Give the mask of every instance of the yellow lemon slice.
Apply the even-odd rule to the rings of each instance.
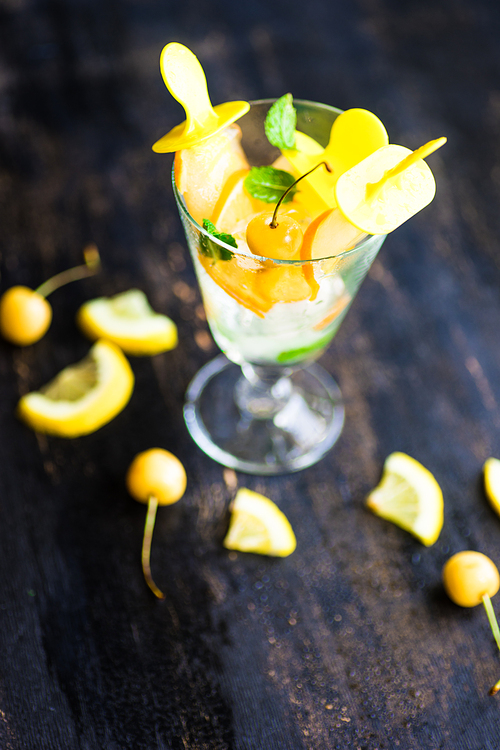
[[[380,484],[371,492],[367,499],[367,506],[377,515],[392,522],[411,533],[427,546],[431,545],[437,540],[443,524],[443,494],[433,475],[417,461],[404,453],[397,452],[388,456],[385,462],[383,474]]]
[[[283,165],[272,165],[290,172],[297,178],[310,170],[324,159],[324,150],[318,142],[300,131],[295,131],[295,149],[282,150],[282,155],[276,162]],[[321,188],[322,182],[319,188],[314,180],[314,175],[325,170],[322,168],[302,181],[294,198],[295,201],[300,202],[313,217],[326,210],[330,207],[331,203],[323,193]],[[334,201],[333,189],[329,193]]]
[[[155,313],[150,306],[145,294],[141,290],[133,289],[110,298],[98,298],[85,303],[77,312],[77,321],[84,334],[92,340],[104,338],[117,344],[124,352],[134,355],[154,355],[174,348],[178,341],[176,324],[167,316]]]
[[[491,505],[498,515],[500,515],[500,460],[492,457],[490,457],[485,463],[483,469],[486,495]]]
[[[212,214],[212,222],[220,232],[227,232],[232,233],[239,223],[243,221],[248,222],[255,214],[265,211],[269,209],[269,205],[250,196],[243,184],[250,170],[244,169],[235,172],[228,178],[219,197]]]
[[[120,349],[111,342],[99,340],[91,349],[88,355],[81,361],[62,370],[52,381],[37,392],[30,393],[22,397],[18,405],[18,414],[34,431],[65,437],[75,437],[93,432],[113,419],[128,403],[133,389],[134,378],[130,365]]]
[[[274,556],[284,557],[289,555],[295,550],[296,540],[293,530],[287,518],[275,504],[267,498],[243,487],[237,493],[232,506],[232,512],[229,528],[223,544],[226,548],[243,552],[250,552]]]

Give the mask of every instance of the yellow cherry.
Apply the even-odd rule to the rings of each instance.
[[[128,491],[137,501],[147,504],[151,495],[155,496],[159,505],[166,505],[173,504],[181,498],[186,488],[186,474],[182,463],[171,452],[158,448],[154,448],[138,454],[134,459],[127,472],[126,481]]]
[[[296,180],[283,192],[272,213],[262,213],[250,221],[247,227],[246,240],[251,252],[262,257],[283,260],[299,260],[303,237],[303,233],[299,223],[291,215],[285,214],[277,218],[278,210],[291,190],[302,180],[323,165],[330,173],[330,166],[325,162],[321,162]]]
[[[50,325],[52,318],[52,308],[45,298],[37,292],[24,286],[14,286],[7,290],[0,298],[0,332],[5,339],[18,346],[27,346],[34,343],[43,337]]]
[[[453,555],[446,563],[443,569],[443,583],[448,596],[458,605],[464,607],[473,607],[482,603],[485,595],[492,597],[497,593],[500,587],[500,576],[497,568],[490,558],[481,553],[474,551],[464,551]]]
[[[464,607],[473,607],[483,603],[494,638],[500,650],[500,630],[490,598],[497,593],[500,587],[500,577],[499,572],[492,560],[483,554],[475,551],[463,551],[452,556],[444,565],[442,575],[445,589],[449,597],[458,605]],[[489,694],[495,696],[500,690],[500,680],[490,689]]]
[[[158,505],[170,505],[179,500],[185,492],[187,480],[183,464],[171,453],[161,448],[153,448],[137,455],[131,463],[126,476],[126,483],[129,492],[136,500],[148,506],[143,538],[142,553],[142,568],[145,581],[152,592],[160,599],[164,599],[165,595],[156,585],[152,577],[150,563],[151,544]]]
[[[286,214],[280,215],[278,219],[273,225],[273,213],[263,213],[253,218],[247,226],[246,241],[252,253],[264,257],[283,260],[299,260],[303,237],[303,233],[299,223],[292,217]]]

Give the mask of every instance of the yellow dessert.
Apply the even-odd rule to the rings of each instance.
[[[376,115],[364,109],[354,108],[342,112],[335,120],[331,129],[329,143],[324,150],[312,139],[299,132],[296,135],[296,148],[292,150],[283,150],[282,154],[292,165],[298,176],[307,172],[322,160],[327,161],[332,170],[328,173],[323,170],[316,171],[306,178],[301,199],[314,211],[314,217],[326,210],[336,206],[335,186],[341,175],[380,148],[388,144],[388,137],[385,127]]]
[[[196,146],[178,151],[175,157],[174,172],[176,184],[186,203],[187,208],[193,218],[200,224],[205,219],[211,219],[227,180],[236,172],[243,170],[249,170],[249,165],[241,146],[241,128],[234,124]]]
[[[180,210],[197,269],[212,331],[221,349],[234,352],[237,360],[274,364],[289,360],[290,353],[298,359],[316,358],[336,331],[386,233],[390,232],[430,202],[435,192],[434,177],[423,159],[447,140],[441,138],[414,151],[390,144],[386,129],[376,115],[358,107],[336,115],[330,108],[303,102],[295,110],[291,93],[280,98],[269,108],[259,101],[241,124],[245,134],[244,143],[250,157],[260,165],[251,167],[242,146],[240,126],[235,121],[247,111],[240,103],[230,103],[224,111],[228,119],[224,125],[209,99],[204,74],[195,57],[179,45],[167,45],[161,57],[162,74],[169,90],[185,108],[187,120],[154,145],[156,151],[176,150],[174,173],[177,196],[195,222]],[[280,155],[259,145],[263,134]],[[326,148],[316,138],[323,139],[330,128]],[[271,164],[258,161],[264,152]]]

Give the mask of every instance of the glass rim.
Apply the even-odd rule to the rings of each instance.
[[[259,261],[266,262],[270,261],[277,265],[300,266],[305,264],[321,262],[321,261],[346,258],[362,249],[378,238],[386,238],[386,234],[369,235],[353,247],[340,253],[319,258],[301,259],[279,259],[253,254],[249,255],[220,240],[203,228],[190,214],[180,193],[177,188],[175,180],[175,154],[171,172],[172,183],[174,195],[179,211],[183,213],[197,231],[222,248],[229,251],[234,255],[244,258],[250,258]],[[294,99],[294,103],[300,105],[311,106],[340,114],[344,111],[333,106],[308,100]],[[265,104],[272,104],[277,100],[272,98],[261,99],[249,101],[250,106]]]

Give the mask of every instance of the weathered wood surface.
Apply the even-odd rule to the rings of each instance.
[[[79,262],[83,244],[95,240],[103,254],[104,273],[53,294],[54,323],[43,341],[23,350],[0,343],[0,747],[12,750],[79,749],[356,750],[499,750],[500,704],[486,690],[500,675],[500,660],[483,610],[461,610],[446,599],[440,583],[441,566],[451,553],[467,548],[479,549],[500,563],[500,521],[488,507],[481,485],[481,466],[489,455],[500,455],[500,208],[500,12],[497,0],[310,0],[302,4],[140,0],[1,0],[0,9],[1,289],[20,282],[34,287],[54,273]],[[263,492],[281,504],[298,533],[298,550],[282,562],[249,555],[233,558],[221,547],[231,495],[220,468],[193,445],[182,422],[183,393],[191,377],[216,351],[208,333],[169,184],[170,158],[153,154],[149,145],[180,120],[181,110],[165,90],[158,71],[158,52],[170,39],[185,42],[198,54],[207,71],[213,101],[292,94],[340,106],[370,108],[384,120],[392,141],[415,147],[433,137],[448,135],[448,147],[430,158],[439,186],[435,203],[389,238],[323,363],[339,381],[347,401],[347,423],[337,447],[313,469],[282,478],[237,477],[240,484]],[[143,288],[156,308],[173,316],[181,331],[179,348],[158,358],[132,360],[137,382],[131,403],[119,417],[92,436],[70,441],[38,438],[14,418],[18,395],[39,386],[89,348],[73,323],[75,311],[85,299],[134,287]],[[364,510],[365,493],[378,481],[385,456],[395,449],[409,452],[435,473],[445,493],[445,525],[439,541],[430,549]],[[143,583],[139,561],[144,509],[127,496],[123,474],[136,451],[157,445],[173,450],[188,468],[188,492],[177,506],[160,509],[153,547],[153,568],[167,603],[156,602]]]

